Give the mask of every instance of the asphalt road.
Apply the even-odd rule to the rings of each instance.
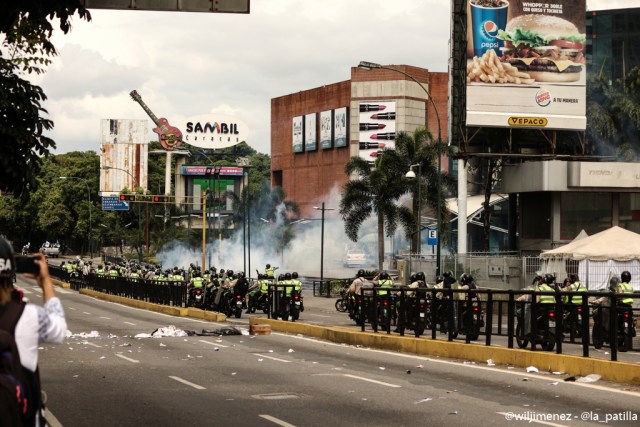
[[[268,336],[203,336],[148,338],[134,338],[139,334],[149,334],[158,328],[173,325],[179,329],[192,331],[213,330],[228,325],[168,316],[94,299],[66,289],[59,289],[71,334],[62,345],[42,345],[40,352],[41,379],[54,425],[73,426],[177,426],[324,426],[486,425],[509,426],[534,420],[532,424],[557,425],[594,425],[613,417],[618,418],[614,425],[638,425],[640,392],[635,387],[601,382],[589,383],[565,382],[562,375],[529,373],[520,368],[493,367],[456,361],[407,355],[324,342],[297,336],[274,333]],[[309,303],[301,318],[325,316],[329,313]],[[19,279],[19,283],[34,302],[40,302],[41,292]]]

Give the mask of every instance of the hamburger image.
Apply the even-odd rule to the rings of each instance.
[[[578,82],[585,60],[583,49],[586,39],[584,35],[580,33],[574,24],[564,19],[554,16],[535,14],[527,14],[511,19],[507,24],[505,30],[500,30],[497,37],[505,42],[500,60],[514,66],[520,71],[528,74],[538,82]]]

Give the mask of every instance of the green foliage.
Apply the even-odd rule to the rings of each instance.
[[[69,18],[77,12],[81,17],[90,21],[90,14],[74,0],[55,0],[44,2],[36,0],[5,1],[0,8],[0,32],[3,36],[0,48],[0,115],[3,119],[0,123],[0,138],[3,142],[3,152],[0,158],[0,191],[21,195],[37,187],[37,177],[40,173],[42,156],[46,157],[55,145],[54,141],[43,134],[53,128],[53,121],[40,117],[48,112],[41,106],[47,97],[41,88],[20,77],[21,75],[40,74],[44,72],[51,59],[56,53],[54,45],[49,41],[54,27],[47,19],[58,18],[60,27],[65,34],[70,29]]]

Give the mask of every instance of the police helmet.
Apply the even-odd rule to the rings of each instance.
[[[444,281],[444,276],[440,275],[436,277],[436,283],[439,283]]]
[[[471,280],[470,279],[471,276],[469,274],[465,273],[462,273],[460,277],[459,282],[464,285],[465,284],[470,283]]]
[[[544,282],[549,285],[553,284],[555,282],[555,278],[552,274],[546,273],[544,277]]]
[[[561,286],[565,287],[569,286],[572,282],[571,278],[569,277],[568,277],[563,280],[563,285]]]
[[[15,273],[15,258],[13,249],[10,243],[4,238],[0,238],[0,278],[8,278],[12,279]]]
[[[541,283],[543,279],[541,276],[537,275],[536,275],[532,281],[532,285],[535,285]]]
[[[621,274],[621,278],[622,282],[627,283],[629,283],[631,280],[631,275],[629,271],[623,271]]]
[[[571,283],[575,283],[575,282],[579,281],[579,277],[578,274],[577,274],[573,273],[575,274],[570,274],[569,277]]]
[[[227,270],[227,277],[232,277],[234,274],[233,270]]]
[[[285,280],[290,280],[292,278],[291,273],[287,273],[289,272],[285,273]]]
[[[417,281],[417,277],[416,273],[412,273],[410,276],[410,282],[413,283],[413,282]]]
[[[293,272],[291,275],[293,279],[297,279],[299,277],[297,272]]]
[[[271,266],[270,264],[266,264],[266,268],[268,269],[272,267]]]
[[[447,271],[445,272],[444,272],[443,276],[446,278],[452,277],[453,273],[451,271]]]
[[[245,276],[244,272],[243,271],[239,271],[237,274],[239,278],[241,278]]]
[[[380,273],[380,279],[385,280],[389,279],[389,274],[385,271],[384,271]]]
[[[358,271],[356,275],[356,277],[364,277],[365,275],[365,271],[362,269],[358,270]]]
[[[425,277],[424,272],[419,272],[415,274],[417,275],[416,276],[417,280],[425,282],[423,281],[425,281]]]
[[[278,281],[280,281],[284,280],[285,277],[284,274],[280,274],[279,276],[278,274]]]

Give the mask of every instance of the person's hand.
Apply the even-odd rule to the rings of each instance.
[[[50,275],[46,258],[43,254],[39,253],[32,255],[37,258],[37,262],[36,262],[39,266],[40,272],[37,276],[33,274],[29,273],[24,273],[25,278],[35,279],[40,287],[42,288],[43,284],[45,280],[50,280]]]

